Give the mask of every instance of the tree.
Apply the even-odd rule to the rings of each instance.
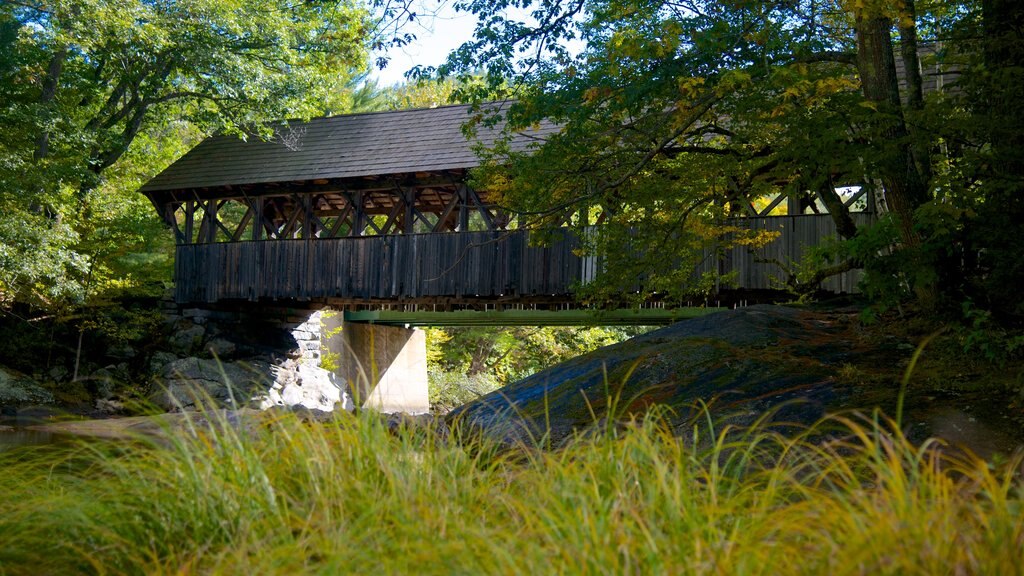
[[[814,190],[830,208],[841,234],[850,239],[860,235],[836,194],[837,185],[881,185],[881,197],[895,224],[898,265],[873,266],[880,246],[863,241],[855,258],[876,272],[897,276],[891,286],[910,285],[925,307],[940,307],[940,295],[963,288],[952,279],[962,273],[963,251],[942,244],[962,233],[962,215],[986,193],[970,184],[979,176],[968,169],[969,152],[984,149],[993,137],[966,133],[959,122],[973,102],[963,93],[925,94],[919,67],[922,41],[932,47],[925,63],[933,69],[944,60],[961,62],[970,42],[960,39],[984,10],[1020,11],[1006,2],[883,0],[736,0],[464,1],[455,5],[479,18],[474,40],[462,46],[435,72],[442,77],[462,77],[483,66],[487,83],[464,92],[463,97],[516,99],[500,111],[510,130],[522,130],[545,119],[562,124],[563,132],[529,154],[516,154],[497,146],[478,178],[499,191],[510,206],[551,225],[565,221],[567,212],[599,208],[610,225],[592,247],[605,251],[640,232],[657,249],[637,252],[638,267],[624,266],[621,277],[632,282],[640,273],[665,290],[686,280],[673,271],[700,247],[721,236],[714,222],[754,198],[780,194],[797,197]],[[520,5],[532,10],[532,22],[509,15]],[[563,46],[567,40],[586,46],[576,55]],[[952,190],[962,190],[963,204],[954,206]],[[582,226],[591,223],[586,217],[572,220]]]
[[[469,377],[485,375],[502,385],[528,376],[558,363],[622,341],[647,331],[651,327],[620,327],[608,326],[582,327],[521,326],[517,327],[473,327],[433,328],[428,330],[428,352],[432,371],[463,374]]]
[[[268,120],[310,115],[333,106],[332,101],[345,97],[344,82],[363,67],[373,22],[362,4],[347,0],[303,2],[222,0],[120,1],[25,0],[0,6],[0,122],[5,136],[0,148],[0,301],[27,301],[48,307],[81,300],[99,271],[95,265],[104,256],[119,256],[126,233],[152,224],[131,216],[143,209],[133,191],[199,138],[214,131],[257,133]],[[131,160],[115,174],[110,171],[125,160]],[[108,225],[128,225],[115,232]]]
[[[970,110],[964,139],[990,143],[987,147],[980,148],[965,168],[972,171],[972,183],[984,189],[976,214],[975,225],[968,232],[969,254],[977,255],[975,279],[977,286],[972,295],[974,300],[981,304],[1018,319],[1024,318],[1024,305],[1019,296],[1020,287],[1024,284],[1024,262],[1020,257],[1021,224],[1024,220],[1024,115],[1020,112],[1024,101],[1024,6],[1011,0],[984,0],[983,17],[964,32],[969,39],[982,38],[981,42],[975,42],[974,60],[966,70],[965,95]]]

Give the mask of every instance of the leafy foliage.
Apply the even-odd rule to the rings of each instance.
[[[432,414],[444,414],[466,403],[498,389],[500,385],[493,375],[484,373],[472,375],[467,375],[455,372],[433,370],[428,373],[428,391]]]
[[[0,120],[5,136],[0,145],[0,232],[4,240],[0,263],[0,300],[29,302],[49,308],[77,302],[110,286],[138,285],[168,277],[167,238],[147,202],[135,193],[137,187],[213,130],[243,133],[260,130],[266,120],[309,115],[344,105],[346,79],[364,66],[366,38],[371,31],[366,9],[354,2],[313,2],[180,0],[171,2],[35,0],[4,4],[0,10]]]
[[[621,341],[644,332],[648,327],[463,327],[459,328],[428,328],[428,363],[431,373],[442,374],[446,373],[465,374],[469,378],[484,375],[501,385],[523,378],[557,363]]]
[[[699,291],[700,277],[676,272],[693,269],[696,251],[723,244],[720,219],[744,212],[746,203],[780,195],[799,200],[812,191],[820,195],[845,239],[859,234],[835,190],[843,185],[864,185],[878,191],[880,208],[889,212],[895,235],[882,254],[852,248],[862,259],[850,263],[883,269],[899,259],[899,280],[884,297],[896,301],[911,293],[926,308],[956,312],[956,302],[968,297],[1010,313],[1020,307],[1007,301],[1023,270],[1013,255],[1021,220],[1020,115],[1021,15],[1012,2],[803,0],[794,2],[643,1],[495,2],[463,0],[456,7],[477,17],[476,35],[435,71],[440,77],[464,78],[482,68],[486,82],[461,89],[457,96],[472,99],[515,98],[497,113],[510,130],[526,131],[542,120],[557,123],[564,129],[526,154],[496,146],[478,180],[503,194],[503,201],[541,224],[571,223],[582,229],[591,224],[594,209],[604,214],[603,222],[619,228],[601,248],[639,262],[636,266],[614,264],[604,296],[622,292],[642,274],[643,290]],[[923,82],[938,70],[947,89],[926,93]],[[640,230],[648,256],[631,249],[628,230]],[[519,18],[514,8],[526,7],[533,18]],[[568,41],[584,45],[577,54],[565,47]],[[496,122],[500,118],[480,116],[479,122]]]

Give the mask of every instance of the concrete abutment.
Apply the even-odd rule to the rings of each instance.
[[[326,351],[339,359],[335,373],[346,385],[357,405],[387,413],[401,412],[411,414],[420,414],[429,412],[425,332],[421,330],[371,324],[344,322],[339,315],[325,319]]]

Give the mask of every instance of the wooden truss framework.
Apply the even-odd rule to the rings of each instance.
[[[512,230],[528,224],[494,203],[487,193],[475,190],[466,184],[465,173],[445,173],[359,183],[319,181],[221,190],[211,193],[207,191],[179,191],[153,200],[174,232],[178,244],[202,244],[224,242],[354,237],[422,233]],[[787,214],[825,213],[819,206],[814,193],[803,197],[780,195],[760,209],[745,201],[736,205],[739,209],[735,216],[758,217],[773,216],[786,202]],[[601,224],[610,213],[604,209],[593,222],[586,209],[568,208],[545,222],[545,227],[569,225],[576,219],[586,218],[588,224]],[[868,186],[863,187],[843,202],[848,208],[865,198],[868,212],[873,212],[873,197]]]
[[[778,195],[762,208],[758,209],[752,202],[746,201],[738,203],[739,213],[734,216],[740,217],[762,217],[775,215],[782,206],[786,206],[786,215],[815,214],[827,214],[828,210],[820,205],[819,197],[816,192],[808,192],[804,197],[782,194]],[[859,190],[843,200],[843,205],[849,210],[856,212],[874,212],[874,199],[870,186],[860,186]],[[865,203],[866,209],[858,211],[852,209],[862,199]]]
[[[208,198],[196,197],[184,200],[172,200],[163,205],[163,217],[175,232],[177,244],[197,244],[221,242],[354,237],[402,234],[473,231],[505,231],[517,225],[514,215],[490,202],[488,198],[464,183],[452,182],[446,186],[420,187],[395,185],[390,188],[366,190],[356,189],[277,191]]]

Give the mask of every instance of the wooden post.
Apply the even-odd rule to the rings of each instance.
[[[264,215],[263,211],[264,203],[264,197],[258,196],[252,201],[254,214],[254,220],[251,237],[252,241],[260,241],[262,237],[262,230],[264,226]]]
[[[217,234],[217,215],[218,205],[217,200],[212,199],[207,202],[206,210],[206,214],[204,218],[204,222],[206,226],[206,236],[205,241],[209,243],[215,243]]]
[[[312,194],[301,194],[302,223],[301,232],[303,240],[311,238],[313,233],[312,228],[313,219],[312,198]]]
[[[313,228],[313,206],[311,193],[302,195],[303,219],[302,232],[305,257],[305,278],[299,293],[300,300],[310,297],[314,278],[314,269],[316,262],[314,255]]]
[[[469,225],[469,214],[468,205],[469,199],[468,188],[464,183],[458,186],[459,206],[459,211],[457,232],[464,232],[468,231]]]
[[[878,212],[877,197],[878,199],[878,192],[881,188],[876,181],[866,179],[864,185],[863,185],[866,190],[866,205],[865,212],[876,216]]]
[[[416,197],[415,188],[409,187],[403,191],[403,197],[405,204],[405,215],[404,228],[403,232],[406,234],[410,234],[414,233],[415,213],[415,209],[414,209]]]
[[[353,225],[350,231],[350,236],[362,236],[366,225],[366,216],[363,195],[362,191],[357,191],[352,194],[353,210]]]
[[[193,233],[194,223],[194,219],[195,201],[189,200],[186,204],[185,234],[186,239],[185,244],[192,244],[194,239]]]
[[[787,214],[791,216],[796,215],[802,214],[803,207],[802,198],[794,194],[787,195]]]

